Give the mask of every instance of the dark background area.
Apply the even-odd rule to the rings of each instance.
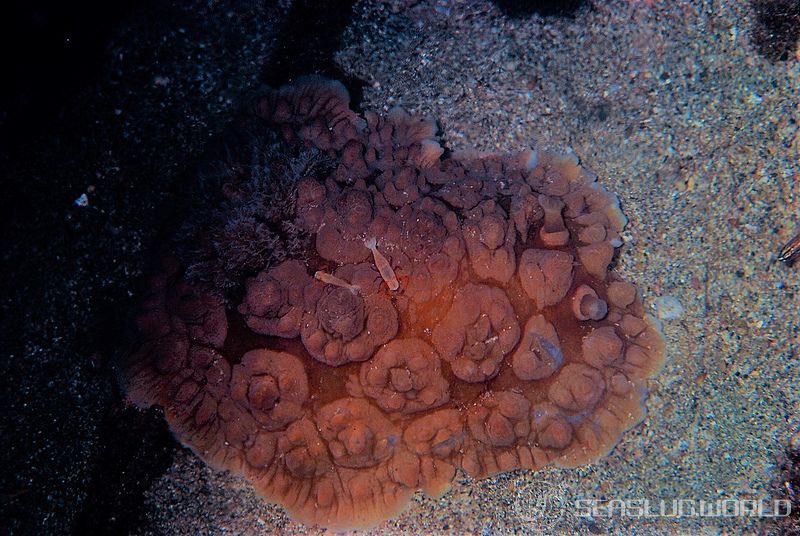
[[[122,0],[115,2],[62,2],[52,1],[26,2],[11,0],[3,9],[0,36],[4,83],[0,87],[0,120],[2,124],[0,139],[4,146],[14,141],[22,142],[40,129],[43,121],[56,115],[64,105],[99,75],[106,58],[106,48],[115,29],[134,8],[146,6],[146,0]]]
[[[0,534],[124,534],[149,532],[142,494],[170,465],[176,445],[157,410],[141,411],[126,404],[119,389],[113,361],[124,351],[131,312],[154,245],[171,232],[192,186],[193,170],[209,141],[220,135],[262,83],[280,84],[301,73],[316,72],[339,77],[332,60],[340,32],[349,21],[351,2],[295,2],[287,10],[272,2],[125,1],[119,2],[14,2],[4,8],[1,26],[4,81],[0,95],[0,142],[2,270],[0,281],[0,402],[3,408],[0,429],[7,444],[0,458]],[[75,203],[85,193],[86,206]],[[356,96],[359,84],[349,81]]]
[[[357,103],[362,85],[339,71],[333,61],[341,33],[350,21],[353,0],[287,2],[224,0],[218,2],[127,0],[119,2],[11,2],[0,17],[0,52],[5,81],[0,90],[0,215],[2,250],[0,286],[0,430],[8,443],[0,458],[0,534],[149,534],[143,492],[169,468],[176,445],[157,410],[141,411],[125,404],[114,365],[130,340],[129,325],[154,246],[170,235],[192,190],[194,170],[207,146],[222,135],[264,83],[277,86],[300,74],[319,73],[343,80]],[[86,205],[75,202],[86,194]]]

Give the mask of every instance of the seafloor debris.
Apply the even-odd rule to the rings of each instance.
[[[797,257],[800,256],[800,233],[798,233],[793,237],[784,245],[779,254],[778,260],[791,265]]]
[[[750,4],[754,14],[754,20],[751,33],[754,46],[759,53],[771,61],[785,61],[798,58],[800,53],[800,2],[796,0],[751,0]]]
[[[676,320],[682,317],[684,313],[684,309],[683,306],[676,296],[668,295],[664,295],[658,297],[653,300],[653,308],[657,317],[661,320],[666,321]]]
[[[139,345],[123,364],[129,398],[141,406],[161,405],[176,437],[215,467],[242,473],[260,493],[302,521],[334,528],[368,527],[400,511],[418,488],[432,495],[444,492],[459,468],[478,478],[516,469],[582,465],[609,453],[625,431],[643,419],[646,382],[664,363],[664,343],[655,320],[646,315],[637,289],[608,270],[625,221],[616,202],[574,158],[548,154],[442,156],[433,121],[394,110],[384,117],[368,111],[362,118],[349,108],[347,91],[338,83],[312,76],[266,94],[255,107],[259,123],[275,132],[249,172],[239,166],[204,190],[207,206],[179,238],[184,257],[165,255],[160,271],[151,277],[138,321]]]
[[[777,473],[770,486],[773,506],[781,515],[765,519],[762,533],[777,534],[789,536],[800,536],[800,433],[796,433],[790,440],[776,466]]]

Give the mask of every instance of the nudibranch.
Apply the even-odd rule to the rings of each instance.
[[[547,466],[572,467],[594,462],[612,450],[624,432],[643,420],[647,385],[664,363],[665,347],[658,323],[646,313],[640,291],[609,268],[626,222],[617,202],[573,156],[529,150],[517,154],[445,153],[436,138],[436,122],[395,109],[384,115],[351,111],[347,92],[340,83],[309,76],[267,93],[257,103],[248,128],[259,135],[228,148],[220,173],[203,175],[202,198],[149,282],[137,322],[139,341],[122,365],[128,398],[142,407],[161,406],[175,437],[214,467],[241,474],[265,499],[278,503],[296,520],[335,529],[369,527],[400,512],[419,489],[431,495],[443,494],[459,470],[479,479],[517,469],[539,470]]]

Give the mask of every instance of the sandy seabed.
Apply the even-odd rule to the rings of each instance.
[[[800,429],[798,339],[799,272],[778,262],[780,247],[795,233],[800,203],[800,62],[771,63],[754,52],[750,38],[753,14],[745,2],[624,1],[599,2],[571,18],[507,17],[489,2],[361,3],[336,58],[343,70],[367,81],[362,106],[366,109],[401,107],[438,118],[446,145],[452,149],[515,151],[530,145],[571,149],[619,199],[629,222],[616,268],[624,279],[640,283],[647,304],[664,319],[669,361],[651,388],[646,421],[627,434],[607,460],[575,470],[521,471],[482,481],[457,478],[452,490],[438,501],[418,495],[407,512],[375,529],[372,533],[558,534],[732,533],[770,531],[770,523],[750,517],[638,517],[633,509],[608,515],[606,500],[649,500],[655,512],[663,499],[671,512],[672,501],[772,500],[770,485],[783,449]],[[213,474],[189,455],[179,456],[172,470],[148,492],[152,515],[174,529],[291,534],[306,532],[227,476]],[[200,515],[193,517],[164,506],[168,496],[170,504],[189,504]],[[200,482],[207,494],[201,505],[188,482]],[[589,517],[593,503],[602,506]]]

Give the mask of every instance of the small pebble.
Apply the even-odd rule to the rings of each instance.
[[[654,300],[653,305],[657,317],[662,320],[667,321],[675,320],[681,318],[684,312],[684,308],[680,302],[676,297],[669,295],[665,295],[659,297]]]
[[[76,200],[75,198],[74,204],[81,207],[85,207],[89,205],[89,201],[88,197],[85,192],[82,194]]]

